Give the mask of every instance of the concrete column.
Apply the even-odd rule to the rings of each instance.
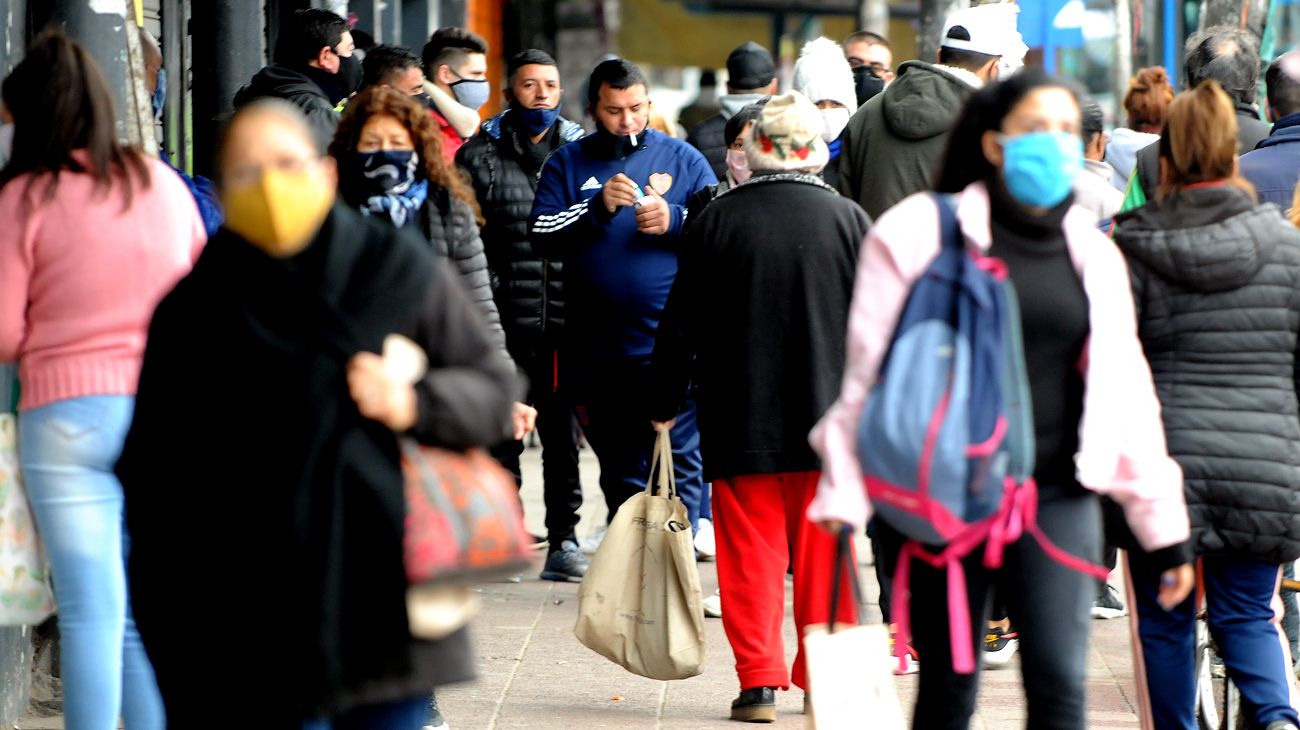
[[[430,0],[402,0],[401,7],[401,34],[399,44],[410,49],[419,57],[424,45],[437,26],[432,24]]]
[[[940,35],[943,30],[943,26],[949,15],[959,9],[969,7],[969,2],[965,0],[921,0],[921,29],[918,41],[918,56],[921,61],[928,63],[935,63],[940,42]]]
[[[127,139],[127,106],[132,98],[127,92],[128,72],[127,29],[136,27],[127,20],[128,4],[125,0],[50,0],[50,20],[63,26],[67,33],[83,46],[99,65],[108,83],[117,111],[117,129],[119,138]]]
[[[220,126],[233,112],[233,97],[267,61],[264,0],[224,0],[215,3],[202,0],[192,4],[192,26],[195,30],[192,41],[194,86],[193,92],[194,166],[195,173],[211,176]]]

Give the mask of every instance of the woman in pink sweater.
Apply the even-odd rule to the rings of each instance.
[[[118,143],[110,90],[90,55],[60,32],[40,36],[0,89],[15,124],[14,154],[0,176],[0,361],[18,361],[22,392],[19,425],[20,460],[37,525],[49,555],[60,614],[62,674],[67,728],[71,730],[111,730],[123,714],[129,730],[160,730],[166,725],[153,673],[131,618],[125,576],[122,489],[113,473],[131,418],[149,321],[157,302],[192,265],[206,238],[194,201],[179,177],[162,163]]]

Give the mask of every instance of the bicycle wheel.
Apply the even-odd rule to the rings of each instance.
[[[1224,718],[1219,711],[1219,702],[1216,694],[1212,666],[1215,652],[1210,636],[1204,610],[1198,612],[1196,624],[1196,714],[1199,730],[1228,730],[1223,723]]]

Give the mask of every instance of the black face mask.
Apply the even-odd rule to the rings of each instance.
[[[870,66],[864,65],[854,69],[854,78],[856,95],[859,107],[870,99],[882,92],[885,86],[885,80]]]
[[[363,67],[361,61],[355,55],[345,57],[339,56],[340,64],[336,74],[338,78],[338,84],[345,98],[360,89],[363,81]]]
[[[596,137],[600,144],[605,147],[614,159],[624,159],[645,145],[646,130],[634,135],[616,135],[610,132],[602,125],[597,123]]]

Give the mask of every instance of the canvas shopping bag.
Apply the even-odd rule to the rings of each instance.
[[[55,603],[50,583],[48,563],[39,539],[21,479],[17,447],[17,424],[12,405],[16,404],[14,369],[13,365],[0,365],[0,407],[4,408],[0,415],[0,626],[38,625],[55,612]]]
[[[845,629],[836,627],[835,616],[841,581],[835,580],[832,588],[829,626],[806,627],[804,640],[810,709],[806,727],[817,730],[838,730],[863,728],[865,718],[869,718],[872,730],[904,730],[905,723],[894,685],[887,627],[883,625],[859,625]],[[851,532],[846,528],[840,535],[836,559],[836,571],[847,570],[860,621],[863,616],[860,584],[850,548]]]
[[[579,589],[579,615],[574,633],[584,645],[638,675],[660,680],[685,679],[701,673],[705,648],[703,606],[692,535],[685,506],[676,494],[671,445],[667,431],[657,434],[646,491],[631,497],[616,513]],[[653,492],[657,473],[658,493]]]

